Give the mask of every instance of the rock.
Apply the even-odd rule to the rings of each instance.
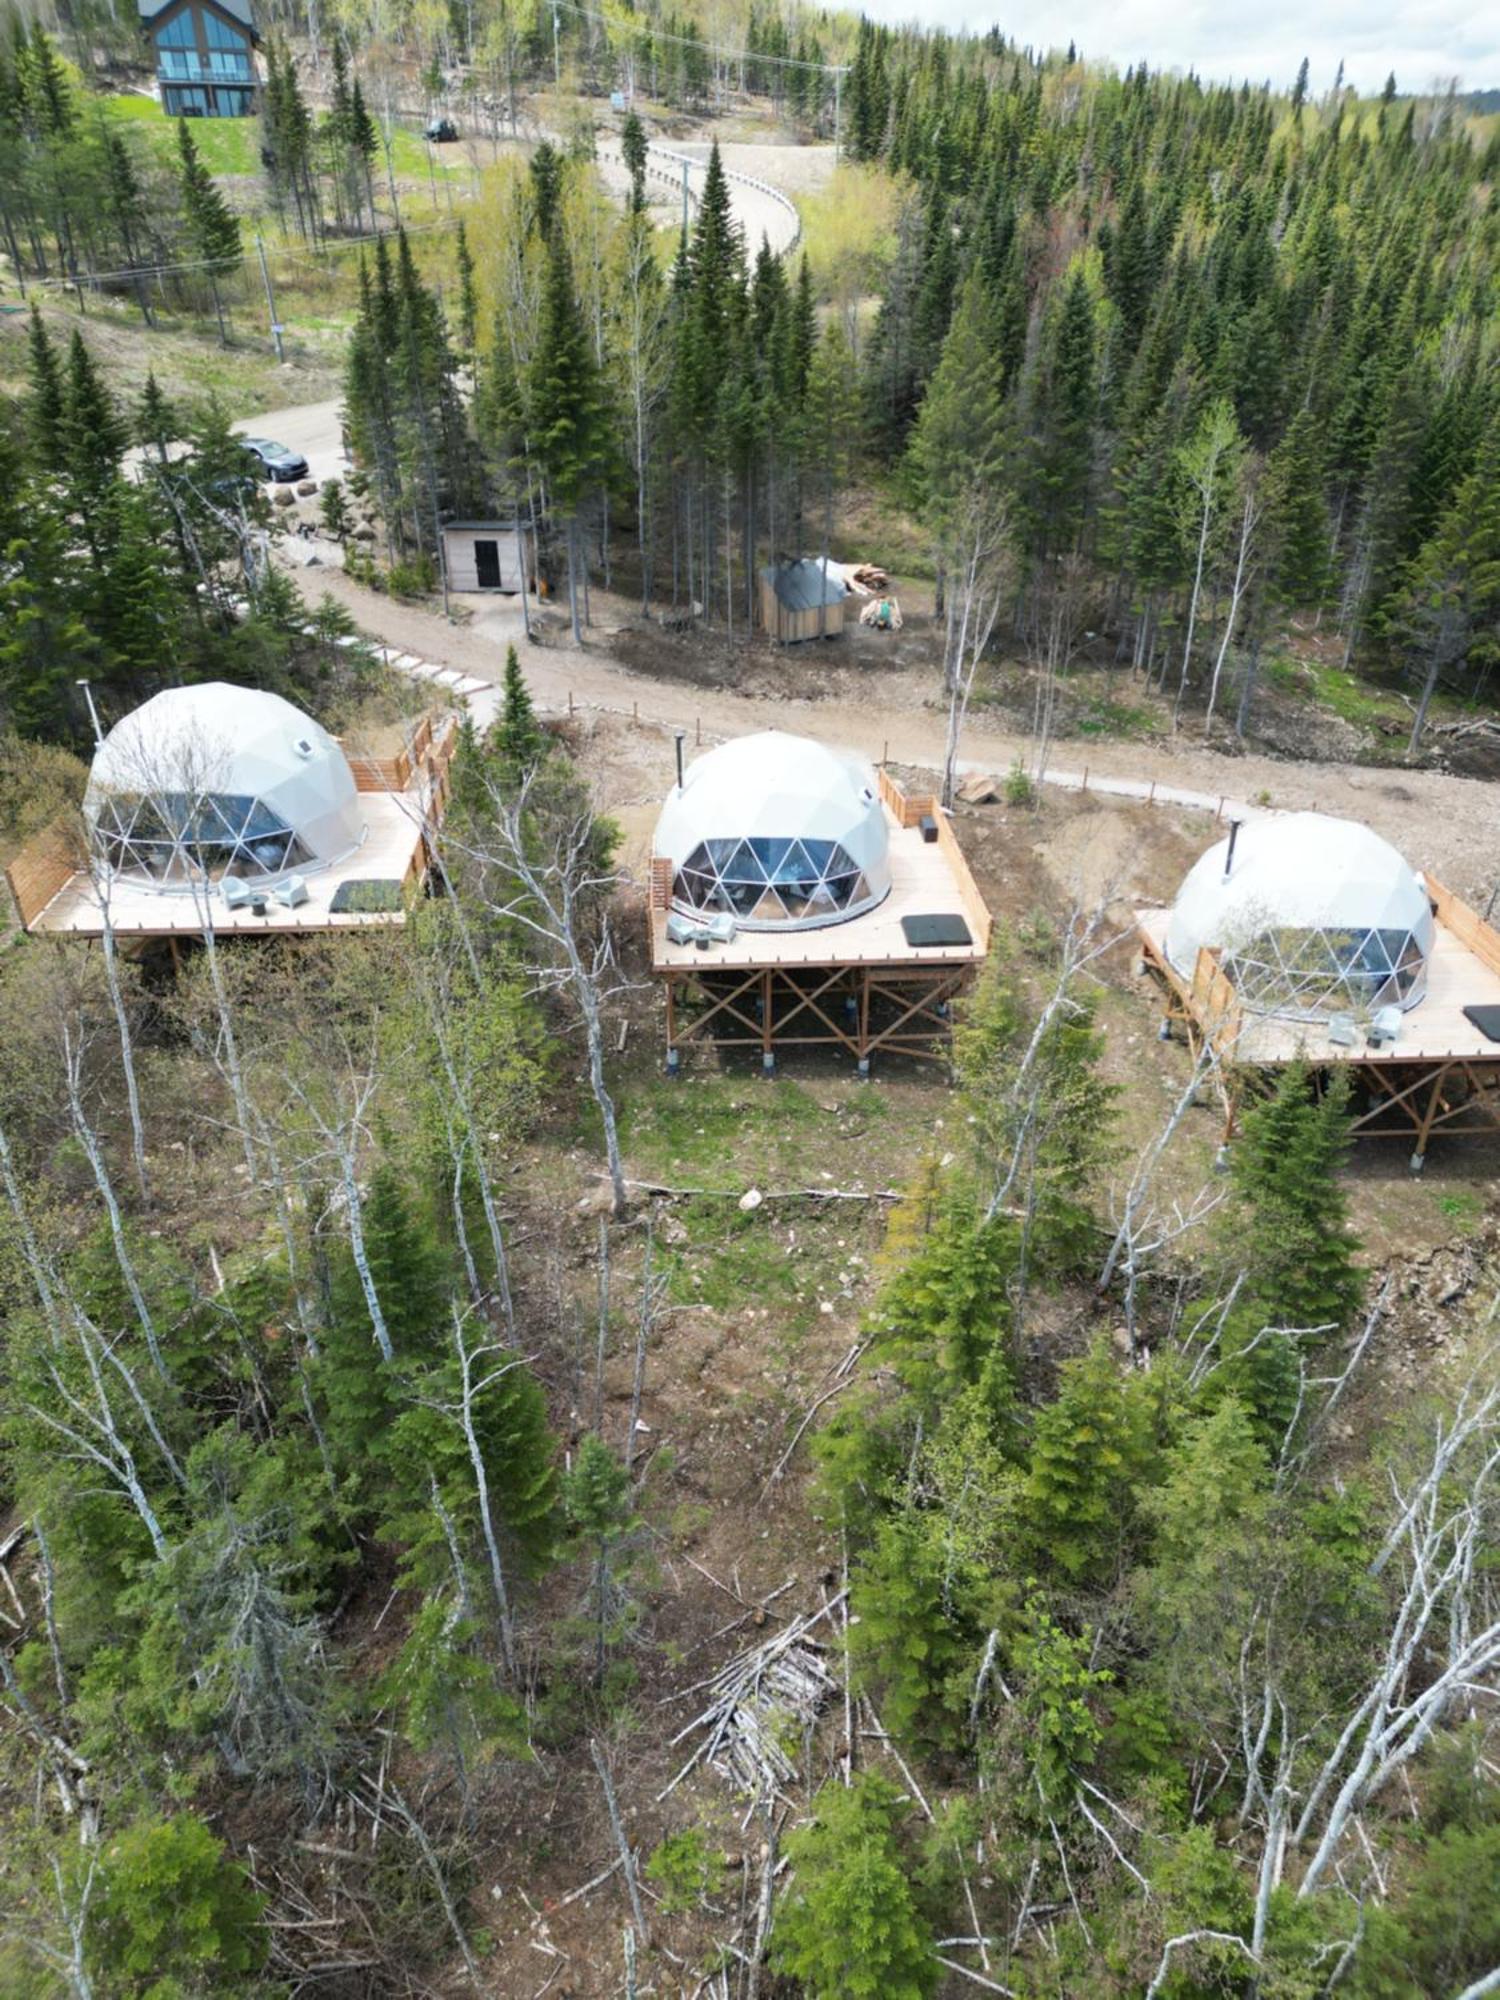
[[[319,490],[316,481],[309,478],[297,482],[295,492],[301,496],[315,496]]]
[[[363,543],[372,543],[376,540],[375,528],[367,524],[363,524],[353,529],[351,539]]]
[[[577,1203],[576,1213],[585,1216],[595,1216],[611,1213],[613,1206],[613,1196],[610,1184],[606,1183],[598,1187],[587,1191]]]
[[[979,805],[998,802],[1002,795],[1001,782],[996,775],[984,773],[973,773],[962,779],[957,786],[957,796],[965,803]]]
[[[277,485],[274,490],[271,497],[274,505],[284,508],[289,508],[294,504],[295,495],[289,486]]]
[[[751,1212],[761,1206],[764,1198],[761,1192],[755,1187],[751,1187],[739,1198],[738,1207],[742,1212]]]

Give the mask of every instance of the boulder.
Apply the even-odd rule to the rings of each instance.
[[[319,490],[316,481],[309,478],[297,482],[295,491],[300,496],[315,496]]]
[[[271,498],[274,505],[283,508],[291,507],[295,500],[295,495],[289,486],[279,485],[274,488]]]

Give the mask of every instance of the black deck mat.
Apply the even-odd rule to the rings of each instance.
[[[1463,1012],[1466,1019],[1489,1041],[1500,1042],[1500,1006],[1483,1004],[1465,1006]]]
[[[903,934],[908,945],[914,948],[931,948],[967,946],[972,943],[971,931],[962,915],[950,914],[919,915],[903,916],[901,923]]]
[[[358,878],[340,884],[330,903],[330,910],[335,913],[364,914],[387,914],[401,909],[401,882],[388,879]]]

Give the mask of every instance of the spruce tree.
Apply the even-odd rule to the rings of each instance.
[[[1232,1253],[1245,1271],[1248,1287],[1266,1324],[1342,1331],[1359,1308],[1365,1285],[1356,1261],[1360,1245],[1348,1225],[1348,1199],[1338,1177],[1349,1147],[1348,1079],[1342,1070],[1322,1093],[1315,1093],[1305,1067],[1292,1063],[1282,1072],[1272,1097],[1245,1113],[1241,1137],[1231,1151],[1231,1178],[1239,1200]]]
[[[1310,408],[1298,413],[1268,463],[1266,541],[1271,551],[1269,581],[1274,598],[1287,608],[1317,608],[1327,595],[1329,575],[1329,522],[1323,489],[1319,422]]]
[[[26,410],[27,435],[33,461],[40,468],[55,467],[60,459],[64,397],[63,383],[56,352],[37,305],[33,299],[28,324],[28,356],[29,394]]]
[[[1045,367],[1043,405],[1032,458],[1036,547],[1040,553],[1067,553],[1075,549],[1083,528],[1091,481],[1097,401],[1097,366],[1093,296],[1082,268],[1075,268],[1063,291]]]
[[[1490,669],[1500,660],[1500,423],[1493,423],[1477,464],[1460,486],[1434,532],[1410,564],[1403,588],[1389,613],[1388,628],[1411,645],[1423,667],[1423,683],[1408,743],[1408,754],[1417,752],[1431,699],[1444,672],[1461,665],[1470,671]]]
[[[84,516],[87,528],[90,510],[98,505],[117,471],[127,443],[127,433],[77,328],[71,336],[58,441],[64,471],[73,503]]]
[[[621,131],[621,153],[630,177],[631,187],[630,205],[634,212],[640,213],[646,206],[645,175],[648,158],[648,144],[644,128],[638,115],[632,110],[625,119]]]
[[[229,345],[220,286],[220,276],[238,265],[242,252],[239,224],[199,156],[188,121],[180,117],[177,128],[179,189],[188,236],[195,256],[207,269],[222,346]]]
[[[477,347],[478,299],[475,281],[475,267],[468,243],[464,221],[461,217],[458,224],[455,256],[459,286],[459,336],[463,352],[472,367],[475,359]]]
[[[911,1869],[897,1839],[904,1814],[902,1797],[876,1773],[865,1773],[849,1789],[829,1783],[816,1795],[814,1820],[787,1840],[793,1874],[778,1911],[772,1938],[772,1964],[797,1981],[812,2000],[927,2000],[942,1974],[914,1893]]]
[[[609,443],[606,405],[597,362],[574,288],[570,263],[560,230],[555,232],[549,246],[540,334],[529,386],[532,446],[553,503],[564,518],[568,558],[569,605],[574,643],[582,645],[579,587],[583,561],[579,517],[580,509],[603,475]]]
[[[503,685],[502,713],[494,731],[494,746],[508,786],[518,785],[547,752],[548,739],[537,719],[513,643],[507,647]]]

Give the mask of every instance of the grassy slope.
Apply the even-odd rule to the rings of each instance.
[[[253,176],[259,174],[260,121],[256,119],[199,119],[192,121],[193,136],[200,156],[215,176]],[[175,122],[165,116],[156,100],[134,93],[103,97],[97,100],[109,118],[130,124],[165,161],[176,157]],[[430,151],[433,171],[439,180],[462,180],[468,175],[467,165],[459,158],[446,159],[442,148],[429,148],[419,134],[398,126],[392,136],[394,169],[398,178],[422,182],[428,180]],[[377,175],[384,170],[382,158],[376,162]]]

